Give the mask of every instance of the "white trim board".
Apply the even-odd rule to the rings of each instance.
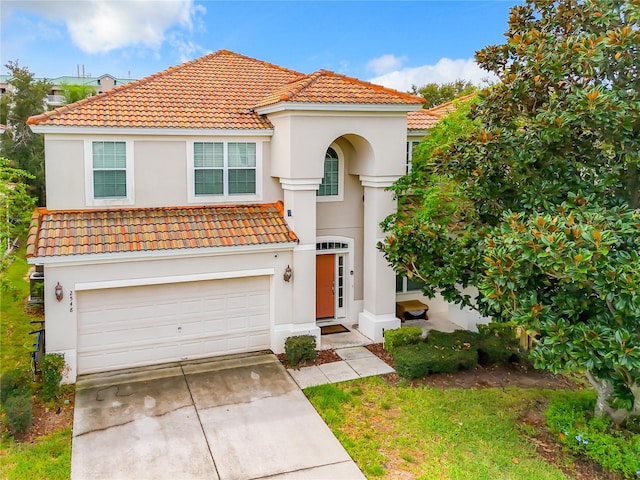
[[[160,285],[164,284],[193,282],[234,278],[239,278],[261,276],[272,276],[276,273],[274,268],[247,270],[224,272],[213,272],[201,274],[196,274],[172,276],[153,277],[93,282],[83,282],[75,284],[75,291],[80,291],[140,286]]]

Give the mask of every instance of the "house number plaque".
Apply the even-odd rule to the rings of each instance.
[[[69,293],[69,311],[72,312],[74,311],[73,303],[74,299],[73,295],[73,291],[70,290]]]

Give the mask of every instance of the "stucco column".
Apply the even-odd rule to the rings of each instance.
[[[281,336],[308,334],[316,336],[318,347],[320,343],[320,331],[316,324],[315,312],[316,292],[315,280],[316,258],[316,192],[322,179],[287,179],[281,178],[280,180],[284,193],[284,215],[289,227],[295,232],[299,239],[299,244],[294,248],[292,270],[292,324],[283,327]]]
[[[366,176],[360,175],[360,180],[364,188],[364,220],[363,273],[364,277],[363,292],[363,310],[359,315],[359,328],[362,333],[376,342],[382,342],[384,330],[400,327],[400,320],[395,317],[395,273],[376,245],[385,238],[380,224],[388,215],[396,211],[397,204],[391,192],[385,190],[399,177],[393,176]]]

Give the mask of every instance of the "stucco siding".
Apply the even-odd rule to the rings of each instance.
[[[125,208],[174,206],[210,204],[249,203],[272,203],[284,198],[278,179],[271,176],[271,162],[270,142],[268,137],[163,136],[159,137],[140,135],[95,135],[91,136],[47,134],[45,138],[46,177],[47,187],[47,208],[52,209]],[[241,197],[232,195],[228,196],[196,197],[189,200],[189,191],[193,197],[192,175],[190,179],[189,145],[195,141],[256,142],[258,150],[257,194]],[[133,165],[132,186],[132,202],[90,202],[87,191],[92,180],[92,173],[85,170],[92,165],[90,154],[92,141],[124,141],[131,145],[132,158],[127,158],[128,165]]]
[[[85,195],[84,140],[56,140],[47,138],[45,143],[46,175],[46,205],[50,210],[84,208],[85,204]]]
[[[186,143],[180,140],[168,141],[139,140],[134,142],[135,174],[135,207],[183,206],[187,204],[187,196],[186,192],[187,176]]]

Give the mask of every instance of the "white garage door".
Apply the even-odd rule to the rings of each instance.
[[[270,345],[270,310],[269,277],[253,277],[83,291],[77,294],[78,318],[78,370],[80,374],[210,356],[267,349]]]

